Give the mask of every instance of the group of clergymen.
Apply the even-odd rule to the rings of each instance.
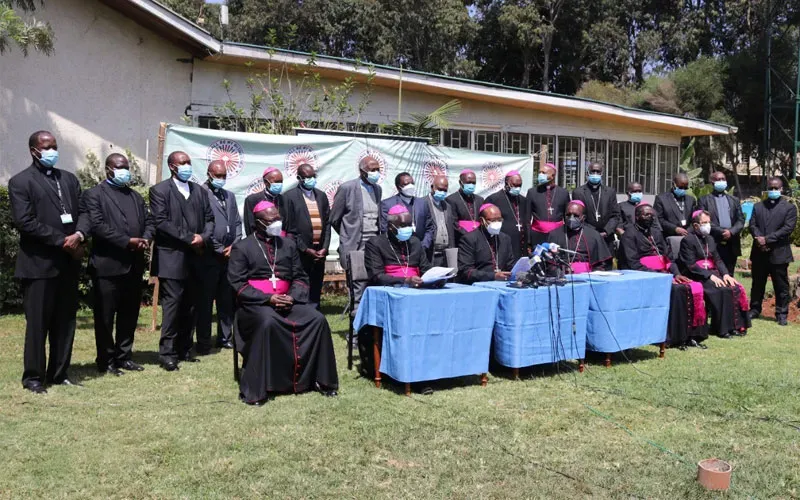
[[[75,329],[80,263],[87,243],[92,240],[88,271],[93,280],[97,370],[115,375],[144,369],[131,358],[140,304],[146,249],[153,243],[152,272],[159,280],[163,318],[158,360],[165,371],[178,371],[180,362],[193,362],[212,351],[212,305],[217,303],[217,348],[238,348],[243,358],[239,397],[248,404],[263,405],[271,394],[316,390],[327,396],[337,395],[338,379],[329,325],[318,309],[332,228],[339,234],[341,265],[347,267],[350,251],[363,250],[369,281],[349,283],[356,305],[367,285],[423,286],[420,276],[433,266],[446,266],[446,249],[458,248],[458,282],[506,280],[514,263],[541,242],[551,242],[571,251],[567,262],[574,273],[611,268],[615,252],[618,268],[673,273],[668,343],[680,347],[701,345],[710,328],[718,336],[744,335],[753,317],[759,316],[767,276],[771,276],[776,292],[776,318],[785,325],[789,299],[787,267],[792,258],[789,237],[796,223],[796,208],[781,198],[782,181],[769,179],[767,200],[756,205],[751,218],[753,285],[750,306],[743,288],[732,278],[745,219],[738,199],[727,194],[724,174],[713,173],[714,192],[698,201],[686,193],[689,180],[681,173],[674,178],[672,191],[658,195],[654,207],[641,202],[642,185],[628,184],[628,201],[618,203],[615,189],[602,184],[603,165],[594,162],[588,169],[588,182],[570,193],[555,184],[556,167],[548,163],[539,169],[537,184],[522,195],[522,177],[515,170],[506,175],[503,188],[484,200],[475,193],[477,175],[468,169],[460,173],[458,190],[450,194],[447,176],[434,177],[428,195],[420,197],[410,173],[395,176],[396,195],[382,200],[380,164],[368,156],[359,162],[359,177],[341,184],[330,207],[325,193],[316,188],[316,172],[310,164],[297,167],[297,187],[283,193],[283,172],[273,167],[263,172],[264,189],[246,197],[242,224],[234,194],[224,189],[227,173],[223,162],[211,161],[203,184],[192,183],[191,157],[179,150],[168,154],[170,178],[150,188],[148,205],[130,186],[131,175],[127,157],[114,153],[105,160],[106,180],[82,194],[76,176],[55,166],[58,159],[57,141],[50,132],[38,131],[28,141],[33,163],[8,182],[13,218],[21,237],[15,276],[22,281],[26,322],[23,386],[34,393],[44,393],[46,384],[77,385],[67,377]],[[667,236],[682,236],[679,255],[673,255]],[[232,339],[234,310],[238,311],[237,339]],[[49,364],[44,349],[50,339]]]

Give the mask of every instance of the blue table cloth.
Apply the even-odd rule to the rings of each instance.
[[[495,318],[493,356],[498,363],[507,367],[518,368],[570,359],[581,359],[585,358],[587,323],[590,298],[589,284],[577,282],[561,287],[556,286],[520,289],[508,287],[506,282],[482,282],[473,286],[497,290],[501,293]],[[573,332],[573,318],[575,323],[575,331]]]
[[[591,273],[587,274],[573,275],[573,280],[588,283],[590,291],[590,300],[587,331],[587,350],[608,353],[646,345],[664,342],[666,338],[672,276],[667,274],[627,270],[613,271],[622,275],[616,276],[599,276]]]
[[[364,293],[354,322],[356,331],[367,325],[381,327],[383,331],[380,371],[398,381],[406,383],[480,374],[488,371],[491,339],[497,305],[500,293],[495,290],[448,283],[443,289],[434,290],[387,287],[367,287]]]

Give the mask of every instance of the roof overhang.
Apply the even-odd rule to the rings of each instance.
[[[316,55],[312,69],[321,76],[340,80],[350,75],[360,82],[366,81],[372,71],[374,85],[393,88],[398,88],[402,80],[402,89],[457,98],[562,114],[590,119],[601,120],[679,133],[683,136],[725,135],[735,133],[736,127],[707,121],[631,108],[618,105],[573,97],[514,88],[498,85],[380,66],[357,65],[350,61]],[[310,68],[309,61],[310,55],[254,46],[225,42],[220,53],[206,57],[206,61],[234,65],[252,63],[254,67],[263,69],[273,66],[285,65],[290,71],[303,72]]]
[[[193,55],[201,58],[218,53],[222,50],[222,43],[207,31],[186,19],[170,9],[153,0],[99,0],[103,3],[114,9],[144,27],[153,31],[188,51]]]

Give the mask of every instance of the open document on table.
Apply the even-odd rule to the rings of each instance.
[[[443,267],[433,267],[430,269],[421,276],[423,283],[432,283],[448,279],[455,277],[457,273],[455,268]]]

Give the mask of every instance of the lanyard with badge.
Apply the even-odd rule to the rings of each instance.
[[[57,178],[53,177],[53,179],[55,182],[57,190],[56,190],[59,200],[60,205],[62,212],[60,216],[62,224],[73,224],[73,219],[71,213],[68,212],[63,200],[63,195],[60,183]]]

